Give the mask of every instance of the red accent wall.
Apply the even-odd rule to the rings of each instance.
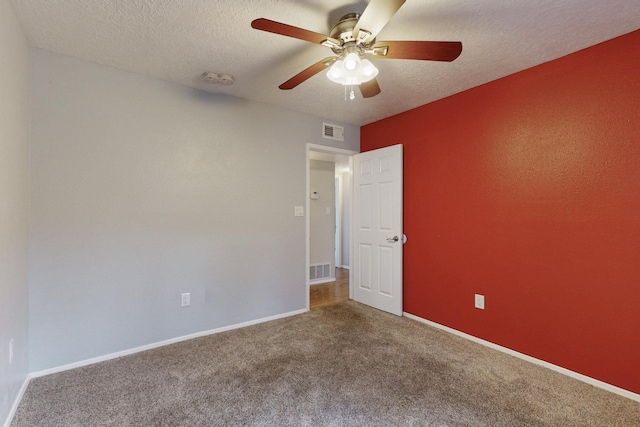
[[[640,30],[621,37],[381,121],[364,126],[361,131],[361,150],[365,151],[399,143],[404,144],[404,229],[406,236],[404,271],[404,311],[640,394]],[[474,309],[474,293],[485,294],[486,310]]]

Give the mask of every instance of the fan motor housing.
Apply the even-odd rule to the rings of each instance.
[[[335,39],[340,40],[344,43],[355,42],[353,35],[353,30],[360,16],[358,13],[349,13],[351,14],[344,15],[336,25],[331,29],[330,33],[330,37]]]

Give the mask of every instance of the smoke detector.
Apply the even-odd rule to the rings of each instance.
[[[227,86],[234,84],[234,77],[228,74],[211,72],[204,72],[202,75],[202,79],[209,84],[219,84]]]

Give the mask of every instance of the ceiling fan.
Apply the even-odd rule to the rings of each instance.
[[[374,58],[427,60],[452,62],[462,53],[462,43],[451,41],[377,41],[376,36],[405,2],[405,0],[371,0],[362,14],[352,13],[343,16],[331,30],[328,36],[300,28],[263,18],[255,19],[251,24],[252,28],[286,36],[329,47],[335,55],[323,59],[300,72],[279,86],[283,90],[292,89],[316,74],[330,67],[326,75],[329,79],[346,87],[358,85],[364,98],[369,98],[379,94],[381,90],[376,79],[379,70],[364,56],[370,55]],[[351,89],[350,98],[354,99],[354,93]]]

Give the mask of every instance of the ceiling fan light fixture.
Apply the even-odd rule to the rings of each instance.
[[[359,55],[354,52],[350,52],[346,57],[344,61],[344,68],[349,71],[353,71],[357,68],[361,61],[360,60]]]
[[[376,77],[378,73],[378,70],[369,60],[365,59],[361,61],[362,73],[363,77],[366,79],[362,81],[364,82],[368,81]]]
[[[367,59],[361,59],[360,55],[355,52],[351,52],[343,59],[339,59],[332,65],[327,73],[327,77],[332,81],[346,86],[349,85],[358,85],[369,81],[376,77],[378,73],[378,69]]]
[[[330,80],[339,83],[343,75],[342,68],[343,70],[343,60],[339,60],[334,63],[334,64],[329,70],[327,74]]]

